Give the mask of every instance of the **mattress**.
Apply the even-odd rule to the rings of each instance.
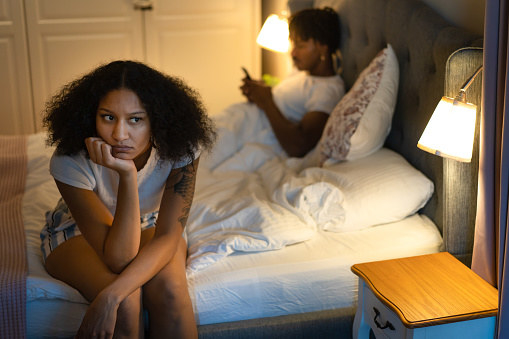
[[[354,306],[356,302],[358,278],[350,271],[350,267],[356,263],[439,252],[442,242],[441,237],[434,224],[425,216],[415,215],[401,221],[356,232],[336,234],[321,231],[310,240],[274,251],[250,254],[233,254],[210,268],[188,276],[190,290],[198,323],[207,324],[324,310]]]
[[[425,216],[414,214],[402,220],[351,232],[334,232],[318,229],[310,239],[273,250],[249,252],[233,252],[201,270],[188,270],[188,284],[197,322],[201,325],[355,306],[357,293],[357,278],[350,270],[351,265],[361,262],[432,253],[441,250],[442,238],[435,225]],[[28,137],[28,174],[23,202],[23,214],[25,226],[29,269],[27,281],[27,338],[52,338],[73,336],[87,307],[87,302],[75,289],[50,277],[42,266],[39,233],[44,223],[45,210],[52,209],[59,197],[56,187],[48,172],[48,163],[52,150],[44,147],[44,135],[39,134]]]

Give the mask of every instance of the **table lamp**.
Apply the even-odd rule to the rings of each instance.
[[[465,83],[460,90],[455,99],[444,96],[438,104],[417,145],[420,149],[436,155],[457,160],[463,162],[470,162],[472,157],[472,151],[475,131],[476,113],[476,105],[467,102],[466,95],[466,91],[471,84],[482,69],[482,64]]]
[[[264,23],[256,40],[257,43],[264,48],[277,52],[284,53],[288,51],[289,47],[289,36],[288,21],[284,11],[281,15],[276,14],[272,14],[268,17]]]

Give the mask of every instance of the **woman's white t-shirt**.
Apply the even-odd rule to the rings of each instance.
[[[50,163],[50,174],[57,180],[61,182],[75,187],[94,191],[113,215],[116,207],[119,177],[117,172],[101,165],[96,164],[85,156],[85,151],[78,154],[70,156],[53,154]],[[145,165],[138,173],[137,177],[140,206],[140,214],[142,215],[159,210],[161,200],[166,181],[172,169],[185,166],[190,162],[186,161],[181,161],[174,163],[170,161],[162,160],[158,157],[156,150],[152,148],[150,156]]]

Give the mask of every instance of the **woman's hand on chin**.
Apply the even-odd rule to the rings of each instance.
[[[112,147],[101,138],[99,137],[90,137],[85,139],[86,146],[91,160],[95,163],[111,169],[119,173],[132,171],[133,169],[136,173],[136,167],[134,161],[130,159],[121,159],[113,156],[112,151]]]

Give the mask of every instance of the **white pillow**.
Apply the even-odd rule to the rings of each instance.
[[[399,67],[397,59],[392,47],[389,45],[380,52],[361,73],[349,92],[343,97],[334,109],[328,120],[318,146],[321,156],[321,162],[328,160],[352,160],[361,158],[373,153],[382,147],[390,129],[397,96],[399,79]]]
[[[399,154],[387,148],[383,148],[366,157],[352,161],[331,163],[325,163],[323,167],[311,167],[304,170],[300,175],[313,176],[315,180],[325,181],[337,187],[343,194],[343,199],[340,204],[344,210],[344,216],[335,222],[326,225],[325,230],[336,232],[356,231],[376,225],[398,221],[415,213],[425,205],[430,198],[434,190],[433,182],[412,166]]]

